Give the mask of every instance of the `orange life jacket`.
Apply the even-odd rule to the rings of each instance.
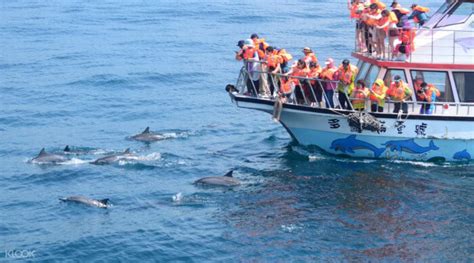
[[[307,54],[306,54],[304,58],[304,62],[305,60],[306,64],[310,64],[308,63],[313,62],[317,63],[318,61],[316,55],[312,52]]]
[[[321,71],[322,73],[322,69],[318,64],[318,66],[314,68],[310,68],[309,72],[308,73],[308,78],[319,78],[320,76]],[[311,80],[311,85],[315,85],[316,84],[316,80]]]
[[[333,67],[326,67],[324,68],[323,68],[320,74],[320,78],[323,79],[330,80],[334,80],[334,76],[338,69],[339,68]]]
[[[272,54],[265,56],[265,59],[267,63],[267,66],[272,68],[276,68],[280,62],[281,57],[277,55],[273,53],[274,54]]]
[[[258,38],[253,40],[254,42],[255,48],[264,52],[265,52],[266,49],[269,45],[266,43],[264,38],[260,38],[259,40]]]
[[[370,99],[372,102],[376,102],[378,105],[383,107],[385,101],[385,97],[387,92],[387,87],[384,85],[380,86],[375,84],[373,84],[372,89],[371,96],[370,94]],[[378,95],[379,97],[383,97],[381,98],[379,98],[372,93],[374,93]]]
[[[283,77],[281,80],[280,91],[281,93],[286,94],[290,94],[292,91],[293,86],[299,85],[298,84],[297,79],[291,78],[285,80]]]
[[[433,85],[432,84],[428,84],[427,89],[425,93],[426,93],[426,98],[425,95],[423,93],[419,95],[419,99],[424,100],[425,98],[427,102],[432,102],[432,98],[433,92],[437,98],[438,97],[441,95],[439,90]]]
[[[255,54],[256,50],[255,48],[250,47],[246,49],[243,54],[243,58],[246,60],[255,58]]]
[[[364,109],[365,107],[365,100],[367,97],[369,93],[369,91],[366,87],[360,88],[356,87],[352,92],[351,96],[352,100],[352,104],[354,109]]]
[[[420,6],[416,6],[413,10],[414,11],[418,11],[422,13],[427,13],[431,10],[428,8]],[[413,17],[415,23],[419,23],[420,22],[417,16]]]
[[[377,23],[378,20],[374,18],[370,17],[368,17],[368,18],[365,22],[366,24],[370,26],[374,26],[378,24]],[[378,9],[374,10],[376,11],[371,11],[369,12],[369,16],[377,16],[381,14],[381,11]]]
[[[360,3],[358,4],[354,4],[351,6],[350,13],[350,17],[353,19],[359,19],[361,18],[361,14],[364,9],[364,4]]]
[[[291,75],[291,76],[302,77],[307,77],[309,72],[308,68],[306,67],[302,69],[301,69],[296,66],[295,66]],[[300,80],[295,78],[294,80],[295,80],[296,85],[298,85],[300,84]]]
[[[284,63],[289,61],[293,58],[291,54],[289,53],[284,49],[280,49],[278,52],[279,57],[280,55],[281,61],[280,63]]]
[[[392,100],[400,102],[400,101],[404,100],[407,96],[411,95],[411,92],[408,87],[406,83],[402,82],[401,83],[399,87],[396,86],[395,82],[392,82],[390,86],[390,88],[387,93],[392,99]]]
[[[349,66],[346,71],[343,66],[344,65],[341,65],[338,70],[339,72],[339,80],[343,82],[345,85],[350,84],[354,81],[353,80],[354,75],[356,75],[358,70],[356,66],[350,65]]]
[[[409,30],[401,30],[401,35],[400,33],[399,39],[403,44],[410,45],[412,53],[414,50],[415,52],[415,46],[414,42],[416,34],[415,30],[411,29]]]

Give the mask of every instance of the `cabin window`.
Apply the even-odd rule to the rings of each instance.
[[[359,69],[359,73],[356,79],[365,79],[366,74],[369,69],[371,64],[367,63],[363,63],[361,67]]]
[[[444,102],[454,102],[454,98],[451,87],[449,77],[447,72],[427,71],[418,71],[412,70],[411,75],[415,91],[418,90],[422,82],[425,82],[429,84],[433,84],[440,92],[440,97],[437,98],[437,101]]]
[[[453,74],[460,102],[474,102],[474,72],[455,72]]]
[[[375,81],[379,73],[380,69],[380,67],[373,65],[372,66],[368,74],[365,79],[366,84],[369,86],[371,86]]]
[[[390,86],[393,80],[394,76],[399,75],[405,83],[407,83],[407,79],[405,73],[405,71],[401,69],[388,69],[386,73],[384,78],[384,82],[387,87],[391,87]]]
[[[474,2],[464,2],[458,4],[445,16],[437,26],[438,27],[448,26],[452,25],[465,23],[471,16],[473,14],[474,8]]]

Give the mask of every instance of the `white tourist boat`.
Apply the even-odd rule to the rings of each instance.
[[[387,100],[384,112],[377,113],[367,112],[368,118],[355,118],[361,113],[351,110],[344,110],[337,107],[329,108],[323,105],[313,105],[304,97],[304,102],[292,100],[283,104],[279,121],[292,137],[301,145],[314,145],[331,154],[353,157],[397,159],[402,160],[446,161],[471,161],[474,156],[474,19],[473,11],[474,0],[448,0],[417,33],[415,51],[407,61],[396,61],[378,60],[366,54],[354,52],[353,57],[357,58],[359,71],[356,79],[362,79],[371,84],[377,79],[383,79],[388,87],[394,75],[399,75],[413,89],[415,76],[421,76],[440,90],[441,94],[436,103],[433,115],[420,114],[421,102],[416,102],[416,91],[408,103],[408,113],[393,113],[394,102]],[[249,95],[251,87],[247,86],[248,73],[244,66],[241,71],[235,89],[227,89],[232,100],[238,107],[263,111],[273,115],[275,99]],[[364,128],[362,121],[371,120],[376,127]]]

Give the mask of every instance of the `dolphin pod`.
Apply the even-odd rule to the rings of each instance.
[[[223,176],[204,177],[195,181],[194,184],[199,185],[218,186],[222,186],[227,187],[236,186],[240,185],[240,181],[237,179],[233,177],[233,170],[231,170]]]
[[[55,154],[51,153],[47,153],[45,150],[45,148],[42,148],[40,152],[36,157],[31,160],[32,163],[45,164],[55,164],[64,162],[69,160],[69,159],[62,155]]]
[[[82,196],[69,196],[71,197],[60,198],[58,199],[64,202],[69,202],[83,204],[90,206],[101,208],[108,208],[109,204],[108,206],[109,199],[104,199],[98,200],[89,198]]]

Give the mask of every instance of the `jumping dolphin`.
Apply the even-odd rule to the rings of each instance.
[[[48,153],[46,152],[44,148],[43,147],[37,157],[33,158],[31,161],[32,163],[49,164],[55,164],[67,161],[69,160],[64,156],[56,154]]]
[[[58,199],[65,202],[69,202],[85,204],[86,205],[93,206],[101,208],[107,208],[109,199],[105,199],[99,200],[92,199],[82,196],[69,196],[71,197],[62,198]]]
[[[166,137],[162,135],[153,133],[151,132],[150,131],[149,127],[145,127],[147,128],[141,133],[130,137],[131,139],[144,142],[152,142],[166,139]]]
[[[110,164],[122,160],[130,159],[136,156],[132,153],[131,153],[129,148],[127,148],[124,152],[103,157],[91,162],[91,164],[101,165],[106,164]]]
[[[199,179],[194,182],[194,184],[200,185],[219,186],[228,186],[226,187],[240,185],[240,181],[232,176],[233,172],[232,170],[223,176],[206,177]]]

